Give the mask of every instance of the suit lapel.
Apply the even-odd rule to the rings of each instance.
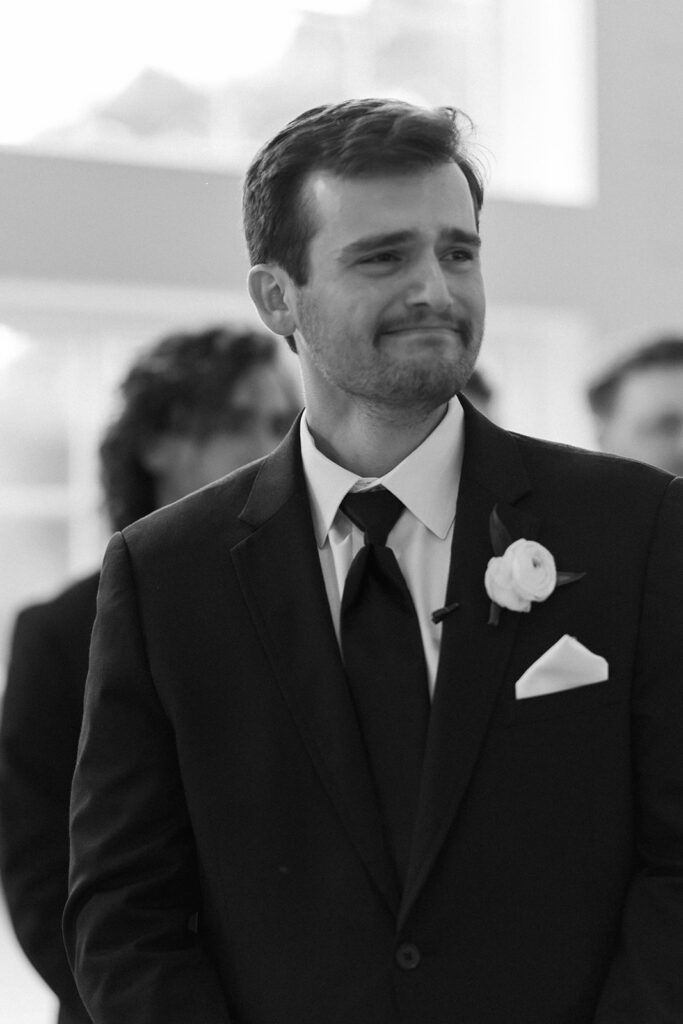
[[[361,859],[394,913],[398,908],[398,894],[393,867],[382,838],[379,811],[335,636],[317,550],[300,456],[298,427],[262,465],[240,518],[255,530],[232,550],[232,557],[245,598],[285,700],[322,781]]]
[[[489,530],[489,517],[494,504],[513,537],[535,538],[539,529],[537,519],[513,504],[531,489],[514,439],[466,406],[464,461],[457,506],[446,604],[457,602],[459,607],[444,620],[440,658],[430,722],[420,802],[417,817],[414,844],[400,912],[399,925],[404,921],[434,863],[465,794],[510,657],[520,616],[503,612],[498,626],[488,626],[489,600],[484,589],[484,573],[492,551]]]

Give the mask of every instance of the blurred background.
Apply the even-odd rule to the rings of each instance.
[[[476,122],[475,148],[486,169],[488,192],[482,223],[489,315],[481,366],[494,392],[494,418],[510,428],[594,448],[585,385],[600,367],[640,339],[683,325],[683,122],[683,5],[677,0],[337,0],[263,0],[251,5],[222,0],[160,1],[25,0],[4,11],[0,59],[0,692],[12,623],[18,607],[47,596],[99,563],[107,534],[98,485],[97,441],[112,410],[114,389],[137,351],[171,329],[193,329],[225,319],[256,323],[244,285],[248,265],[240,228],[240,183],[248,159],[272,132],[306,107],[353,96],[382,95],[462,107]],[[0,1019],[11,1024],[48,1024],[56,1002],[20,953],[0,906]]]

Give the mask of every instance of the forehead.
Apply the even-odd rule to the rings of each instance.
[[[314,226],[314,238],[333,247],[342,247],[364,237],[400,231],[435,234],[455,228],[476,233],[474,205],[467,180],[459,167],[454,162],[414,172],[346,178],[322,171],[311,174],[304,187],[304,195]]]
[[[618,406],[625,411],[630,409],[656,412],[665,407],[683,411],[683,364],[675,364],[644,368],[632,371],[626,376],[618,393]]]

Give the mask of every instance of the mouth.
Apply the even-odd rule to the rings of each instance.
[[[410,349],[427,349],[434,346],[443,347],[450,347],[457,343],[467,345],[467,338],[464,332],[456,326],[440,324],[430,324],[408,325],[391,328],[380,332],[379,337],[385,337],[387,345],[406,346]]]
[[[431,335],[436,333],[452,335],[462,333],[457,326],[441,324],[429,324],[407,325],[382,330],[380,334],[390,335],[429,334]]]

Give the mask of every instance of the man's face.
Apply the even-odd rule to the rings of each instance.
[[[220,430],[203,437],[175,434],[161,435],[149,448],[146,461],[155,478],[157,505],[162,506],[183,496],[270,452],[286,434],[298,411],[299,404],[294,383],[281,368],[273,365],[261,365],[248,372],[235,386],[230,399],[231,416],[239,425],[229,430]]]
[[[402,175],[346,179],[325,173],[313,174],[304,191],[316,229],[309,246],[309,281],[302,287],[290,286],[290,298],[298,328],[295,335],[310,407],[318,403],[339,411],[361,402],[369,408],[431,410],[449,399],[467,381],[479,350],[483,333],[485,302],[473,203],[465,176],[454,163]]]
[[[683,475],[683,366],[660,366],[634,371],[625,378],[620,387],[613,413],[605,422],[600,437],[601,446],[604,450],[655,465],[677,475]]]

